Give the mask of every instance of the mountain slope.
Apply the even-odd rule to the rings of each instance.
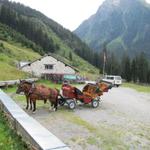
[[[145,0],[106,0],[99,8],[95,15],[91,16],[88,20],[84,21],[75,31],[76,35],[77,35],[91,47],[97,51],[101,50],[104,42],[108,43],[107,47],[109,50],[121,55],[122,54],[127,53],[133,56],[138,53],[142,51],[146,53],[146,54],[150,59],[150,8],[149,4],[146,3]]]
[[[98,70],[93,66],[79,56],[77,55],[78,51],[85,52],[84,57],[89,58],[85,55],[92,53],[91,49],[86,46],[82,41],[69,31],[65,29],[60,25],[45,16],[39,12],[23,5],[17,3],[13,3],[6,0],[0,0],[0,71],[2,72],[0,75],[0,80],[4,80],[22,78],[28,76],[27,74],[23,73],[16,69],[16,64],[22,60],[27,61],[31,61],[42,56],[41,55],[51,52],[55,53],[65,61],[70,64],[78,68],[82,73],[86,72],[98,74]]]
[[[30,75],[19,70],[17,68],[18,61],[23,60],[31,60],[29,61],[36,59],[40,57],[40,55],[32,50],[33,49],[26,48],[21,46],[21,44],[17,43],[9,43],[5,41],[0,40],[0,80],[9,80],[25,78],[30,77]]]
[[[32,61],[42,56],[38,52],[35,52],[36,48],[38,48],[35,43],[34,43],[26,38],[22,35],[11,28],[7,26],[0,23],[0,80],[8,80],[26,78],[31,76],[17,69],[17,65],[19,61]],[[97,74],[97,69],[90,64],[84,60],[82,59],[74,53],[70,53],[72,54],[72,61],[58,55],[61,59],[69,64],[77,67],[81,72],[82,73],[86,72],[87,73],[93,73]]]
[[[39,48],[37,49],[41,54],[51,52],[62,54],[64,54],[64,57],[68,57],[69,59],[69,53],[70,51],[75,53],[91,63],[92,63],[91,55],[93,52],[86,44],[81,41],[78,37],[68,30],[64,28],[60,25],[54,21],[50,19],[41,13],[35,10],[15,2],[10,2],[6,0],[0,0],[0,22],[12,28],[18,32],[22,34],[29,40],[35,43]]]
[[[32,77],[30,75],[21,71],[17,69],[18,63],[20,61],[32,61],[41,57],[42,56],[30,48],[23,47],[21,43],[17,43],[13,41],[10,41],[8,42],[0,40],[0,80],[7,80],[20,79]],[[65,58],[58,55],[56,56],[58,57],[65,62],[71,65],[72,65],[76,66],[79,70],[81,75],[85,75],[85,72],[87,77],[91,77],[91,74],[98,74],[98,70],[90,64],[84,60],[77,56],[76,57],[73,53],[73,57],[74,61],[72,61],[72,62]]]

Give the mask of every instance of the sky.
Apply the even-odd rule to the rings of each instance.
[[[64,27],[72,31],[76,29],[84,20],[88,19],[91,15],[95,14],[100,5],[102,4],[104,0],[11,0],[14,1],[19,2],[25,5],[35,9],[38,10],[43,13],[47,16],[60,24]],[[145,0],[148,1],[150,4],[150,0]]]

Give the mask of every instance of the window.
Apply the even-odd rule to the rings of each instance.
[[[114,80],[114,77],[112,77],[108,76],[107,79],[112,80]]]
[[[48,70],[52,70],[54,65],[50,64],[45,64],[45,69]]]
[[[115,79],[118,80],[122,80],[121,76],[116,76]]]

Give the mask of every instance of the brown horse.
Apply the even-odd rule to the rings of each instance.
[[[55,111],[57,110],[58,101],[59,91],[56,89],[52,89],[47,87],[43,85],[35,85],[35,83],[29,82],[22,80],[24,81],[20,81],[20,85],[19,83],[18,88],[16,92],[18,94],[22,92],[24,92],[24,93],[26,97],[27,104],[26,109],[28,109],[29,107],[29,101],[30,103],[30,109],[32,110],[32,103],[33,105],[33,112],[37,111],[36,110],[36,100],[44,100],[45,103],[47,99],[48,100],[49,100],[51,104],[51,108],[52,106]]]

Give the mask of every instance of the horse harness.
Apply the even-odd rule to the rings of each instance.
[[[48,95],[45,95],[41,93],[34,93],[34,91],[36,88],[35,84],[33,82],[32,85],[27,95],[30,96],[32,94],[33,94],[43,97],[43,98],[47,96]],[[57,92],[55,92],[58,90],[56,89],[55,88],[56,91],[52,90],[51,88],[50,90],[50,94],[49,94],[51,99],[52,98],[53,98],[57,96]]]

